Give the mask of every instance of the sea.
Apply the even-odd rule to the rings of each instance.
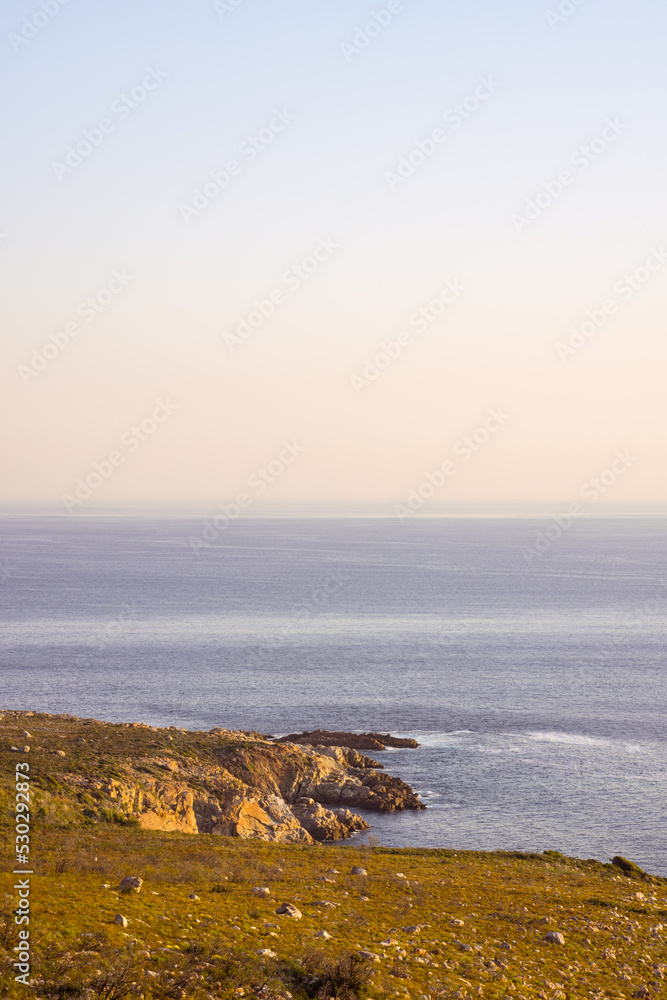
[[[389,505],[258,509],[243,517],[220,515],[219,507],[99,508],[71,517],[45,509],[4,509],[0,518],[1,707],[199,729],[221,726],[278,735],[315,729],[386,732],[419,740],[419,749],[391,749],[374,755],[391,772],[414,786],[428,807],[425,811],[368,816],[372,834],[382,845],[558,852],[606,861],[620,853],[654,874],[667,876],[667,730],[666,725],[667,511],[661,508],[606,509],[598,515],[569,520],[559,510],[465,507],[434,510],[430,516],[397,517]]]

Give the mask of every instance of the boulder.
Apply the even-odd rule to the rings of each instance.
[[[116,914],[114,918],[114,924],[119,925],[125,929],[128,925],[128,921],[126,917],[120,914]]]
[[[565,944],[565,939],[562,933],[558,932],[550,932],[545,936],[545,940],[550,943],[561,945],[561,946]]]
[[[269,887],[253,887],[251,891],[254,896],[261,898],[268,898],[271,894]]]
[[[119,887],[119,891],[126,893],[133,891],[139,892],[144,880],[138,877],[126,876],[121,881]]]
[[[351,874],[356,875],[360,875],[365,876],[368,874],[366,869],[358,866],[353,866],[351,870]]]
[[[309,797],[301,797],[291,808],[293,813],[301,825],[315,841],[331,841],[349,838],[356,832],[370,828],[363,818],[347,809],[342,807],[331,809],[325,808]]]
[[[276,914],[281,915],[286,915],[298,920],[302,918],[302,913],[293,904],[286,902],[276,909]]]
[[[314,842],[310,834],[306,831],[285,801],[276,795],[254,796],[250,790],[246,793],[234,797],[217,821],[211,832],[218,835],[239,837],[243,839],[258,839],[283,843],[293,843],[310,844]]]
[[[384,769],[384,765],[373,759],[361,754],[355,749],[337,746],[316,745],[317,751],[323,756],[327,756],[333,759],[338,763],[345,767],[359,770],[370,769]]]

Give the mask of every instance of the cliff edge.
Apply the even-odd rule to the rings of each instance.
[[[28,760],[40,825],[92,825],[105,822],[140,826],[144,829],[253,838],[284,843],[308,843],[346,839],[369,825],[354,809],[376,810],[382,812],[425,808],[414,791],[403,781],[384,772],[381,764],[350,747],[323,741],[320,745],[273,740],[260,734],[216,728],[204,733],[172,727],[164,729],[140,723],[111,723],[74,716],[4,710],[0,717],[0,751]],[[319,731],[304,736],[336,736]]]

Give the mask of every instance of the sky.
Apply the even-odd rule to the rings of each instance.
[[[0,13],[5,154],[1,169],[0,233],[3,327],[0,391],[7,430],[2,452],[2,498],[54,502],[73,514],[98,501],[326,501],[435,502],[657,503],[667,501],[665,301],[667,262],[664,5],[650,0],[469,0],[465,4],[428,0],[191,0],[113,0],[7,0]]]

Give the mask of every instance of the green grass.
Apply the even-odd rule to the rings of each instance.
[[[124,982],[134,997],[233,997],[266,986],[267,995],[363,997],[412,996],[587,997],[599,989],[609,996],[630,997],[643,985],[663,982],[660,968],[667,960],[664,933],[653,929],[667,918],[667,885],[662,881],[595,862],[536,855],[325,846],[298,846],[136,830],[121,826],[104,826],[93,830],[43,830],[35,844],[37,875],[32,877],[35,994],[39,997],[96,997],[121,1000]],[[141,893],[118,894],[118,882],[128,873],[145,878]],[[0,940],[9,959],[15,936],[5,911]],[[26,996],[5,972],[0,993],[10,998]],[[300,921],[274,913],[287,900],[304,914]],[[553,929],[565,934],[565,947],[547,944],[544,936]],[[250,891],[255,884],[271,888],[270,899],[257,898]],[[127,931],[112,923],[116,912],[128,917]],[[380,962],[358,960],[363,949],[379,955]],[[368,876],[352,876],[353,864],[367,868]],[[260,948],[275,952],[277,960],[256,955]],[[103,991],[114,976],[119,982],[108,996]],[[340,905],[324,908],[316,904],[323,899]],[[321,929],[331,934],[328,941],[315,936]],[[403,929],[412,925],[422,928],[417,935]]]
[[[234,756],[253,754],[253,746],[236,738],[43,717],[6,715],[0,726],[0,829],[3,845],[4,888],[0,897],[0,996],[13,1000],[30,996],[60,1000],[193,1000],[288,997],[299,1000],[477,997],[554,1000],[634,996],[645,986],[656,1000],[667,993],[667,953],[664,926],[667,922],[667,881],[649,876],[624,857],[611,864],[567,858],[556,851],[534,853],[382,848],[378,846],[290,845],[138,829],[135,819],[76,782],[77,775],[126,776],[126,764],[157,758],[221,761],[242,775],[248,761],[234,765]],[[23,728],[33,733],[29,760],[33,789],[31,875],[32,989],[14,983],[12,965],[17,938],[12,846],[13,772]],[[145,879],[140,893],[119,894],[117,885],[126,874]],[[298,921],[274,912],[284,902],[292,902],[304,915]],[[564,934],[565,946],[546,942],[550,930]],[[252,895],[253,885],[271,889],[267,899]],[[113,923],[116,913],[128,918],[127,929]],[[367,869],[367,877],[350,874],[354,865]],[[151,763],[145,766],[151,772],[170,777]],[[359,957],[364,950],[380,960]],[[257,955],[263,949],[277,957]]]

